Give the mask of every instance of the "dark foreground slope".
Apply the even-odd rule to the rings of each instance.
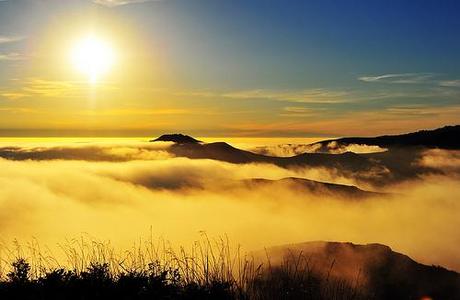
[[[460,299],[460,274],[440,267],[422,265],[402,254],[394,252],[388,247],[379,244],[357,245],[349,243],[312,242],[271,248],[253,254],[254,259],[248,259],[248,256],[233,256],[228,251],[227,244],[213,252],[206,248],[201,248],[200,256],[190,256],[184,261],[180,255],[168,261],[146,261],[134,268],[126,267],[123,260],[114,265],[113,257],[94,262],[89,262],[78,270],[54,269],[35,275],[27,261],[21,258],[14,262],[12,270],[0,280],[0,299],[43,300],[65,299],[72,300],[108,299],[113,300],[145,300],[149,299],[170,300],[287,300],[374,299],[378,300],[429,299],[438,299],[449,300]],[[114,271],[119,264],[124,267],[119,271]]]
[[[309,242],[307,243],[297,244],[266,249],[263,253],[259,253],[259,256],[270,257],[272,268],[277,269],[285,275],[295,270],[309,273],[320,278],[326,277],[331,282],[352,284],[353,288],[366,298],[375,299],[460,299],[460,274],[437,266],[429,266],[418,263],[407,256],[393,251],[389,247],[379,244],[357,245],[350,243],[324,242]]]

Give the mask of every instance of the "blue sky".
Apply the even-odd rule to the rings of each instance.
[[[460,122],[460,1],[350,1],[200,0],[126,1],[54,0],[8,0],[0,2],[0,117],[0,131],[11,134],[11,129],[30,130],[107,130],[117,124],[117,118],[128,117],[132,125],[116,129],[133,135],[166,130],[188,131],[200,135],[260,135],[264,136],[297,135],[370,135],[390,132],[402,132],[426,127],[430,128]],[[55,65],[64,64],[55,56],[49,55],[62,36],[52,43],[54,31],[67,31],[71,40],[74,27],[86,28],[89,24],[108,33],[117,24],[108,37],[136,36],[129,41],[129,61],[139,81],[128,83],[118,78],[105,82],[120,91],[117,95],[101,90],[88,107],[88,93],[73,93],[68,106],[62,104],[69,93],[37,93],[37,83],[63,87],[62,83],[86,91],[96,87],[85,87],[69,72],[50,72]],[[75,111],[102,115],[96,120],[79,116]],[[107,117],[107,111],[118,111],[113,118]],[[209,123],[202,121],[203,114],[207,115]],[[29,121],[32,110],[35,122]],[[69,25],[67,20],[79,20]],[[114,69],[113,73],[125,71]],[[18,122],[23,118],[29,122]]]

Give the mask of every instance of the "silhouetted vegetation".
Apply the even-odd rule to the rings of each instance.
[[[19,299],[23,300],[60,299],[80,300],[91,299],[175,299],[193,300],[220,299],[224,300],[241,299],[330,299],[331,293],[337,295],[336,299],[356,299],[354,291],[344,282],[337,282],[316,275],[304,265],[297,264],[296,269],[291,266],[292,261],[288,260],[280,266],[269,267],[261,263],[257,265],[254,258],[242,255],[239,250],[231,251],[227,240],[221,239],[211,242],[204,234],[204,239],[195,243],[188,252],[183,247],[176,251],[164,241],[157,243],[150,241],[123,253],[116,254],[114,248],[110,244],[84,239],[71,240],[67,245],[61,247],[64,251],[66,259],[65,266],[61,266],[57,259],[46,253],[42,253],[36,243],[28,246],[27,256],[17,243],[16,250],[9,250],[10,259],[4,259],[0,267],[0,299]]]
[[[289,252],[273,266],[269,256],[261,263],[256,263],[256,259],[241,254],[239,250],[231,251],[227,240],[221,239],[211,242],[204,234],[204,239],[195,243],[188,252],[183,247],[175,251],[165,242],[155,244],[151,241],[123,253],[116,253],[109,243],[104,243],[83,239],[70,241],[68,245],[62,246],[67,260],[65,266],[61,266],[56,259],[41,251],[37,244],[29,245],[28,258],[16,257],[9,262],[7,267],[4,263],[9,260],[4,258],[0,268],[0,299],[40,300],[67,299],[73,300],[100,299],[178,299],[191,300],[195,299],[250,300],[355,299],[419,299],[424,285],[428,287],[427,280],[442,280],[444,285],[440,291],[432,290],[432,295],[438,295],[440,299],[456,299],[455,279],[458,283],[458,274],[441,269],[416,264],[413,269],[410,259],[388,250],[387,264],[357,274],[356,278],[344,279],[333,275],[337,263],[334,258],[329,265],[317,266],[325,261],[313,260],[311,254]],[[405,274],[395,274],[388,259],[395,260]],[[374,249],[379,246],[359,246],[358,251],[366,251]],[[343,249],[340,243],[330,243],[328,249]],[[24,251],[17,249],[8,253],[24,255]],[[401,282],[401,277],[410,279]]]
[[[243,288],[238,282],[219,279],[210,279],[208,283],[200,280],[193,282],[187,282],[181,275],[179,269],[165,269],[157,263],[150,263],[145,270],[125,272],[116,275],[111,273],[108,264],[91,263],[84,272],[79,272],[62,268],[48,271],[37,278],[31,278],[29,273],[30,265],[21,258],[13,263],[13,270],[8,275],[9,279],[0,283],[0,299],[11,299],[31,300],[40,299],[120,299],[198,299],[202,300],[220,299],[224,300],[241,299],[359,299],[357,291],[352,288],[344,281],[333,281],[302,270],[295,272],[287,266],[273,268],[268,272],[258,273],[256,277],[247,278]],[[215,273],[210,277],[217,277]]]
[[[84,272],[78,272],[74,270],[58,269],[48,271],[43,275],[33,279],[29,276],[30,265],[23,259],[18,259],[13,265],[14,270],[8,274],[9,280],[0,283],[0,299],[130,299],[234,299],[231,283],[212,281],[206,284],[196,283],[184,283],[177,269],[164,270],[156,263],[149,263],[147,270],[124,272],[116,275],[111,273],[108,264],[91,263]]]

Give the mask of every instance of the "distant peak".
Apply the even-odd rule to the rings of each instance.
[[[151,142],[155,142],[159,141],[166,142],[173,142],[179,144],[197,144],[202,142],[190,136],[181,134],[165,134],[155,139],[150,141]]]

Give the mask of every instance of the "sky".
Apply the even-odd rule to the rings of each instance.
[[[363,136],[408,132],[460,123],[460,1],[372,0],[368,1],[222,0],[0,0],[0,136],[154,136],[162,133],[180,132],[198,136],[263,137]],[[107,62],[108,67],[91,76],[83,70],[85,65],[75,63],[75,52],[97,65]],[[89,36],[103,44],[100,57],[78,52]]]

